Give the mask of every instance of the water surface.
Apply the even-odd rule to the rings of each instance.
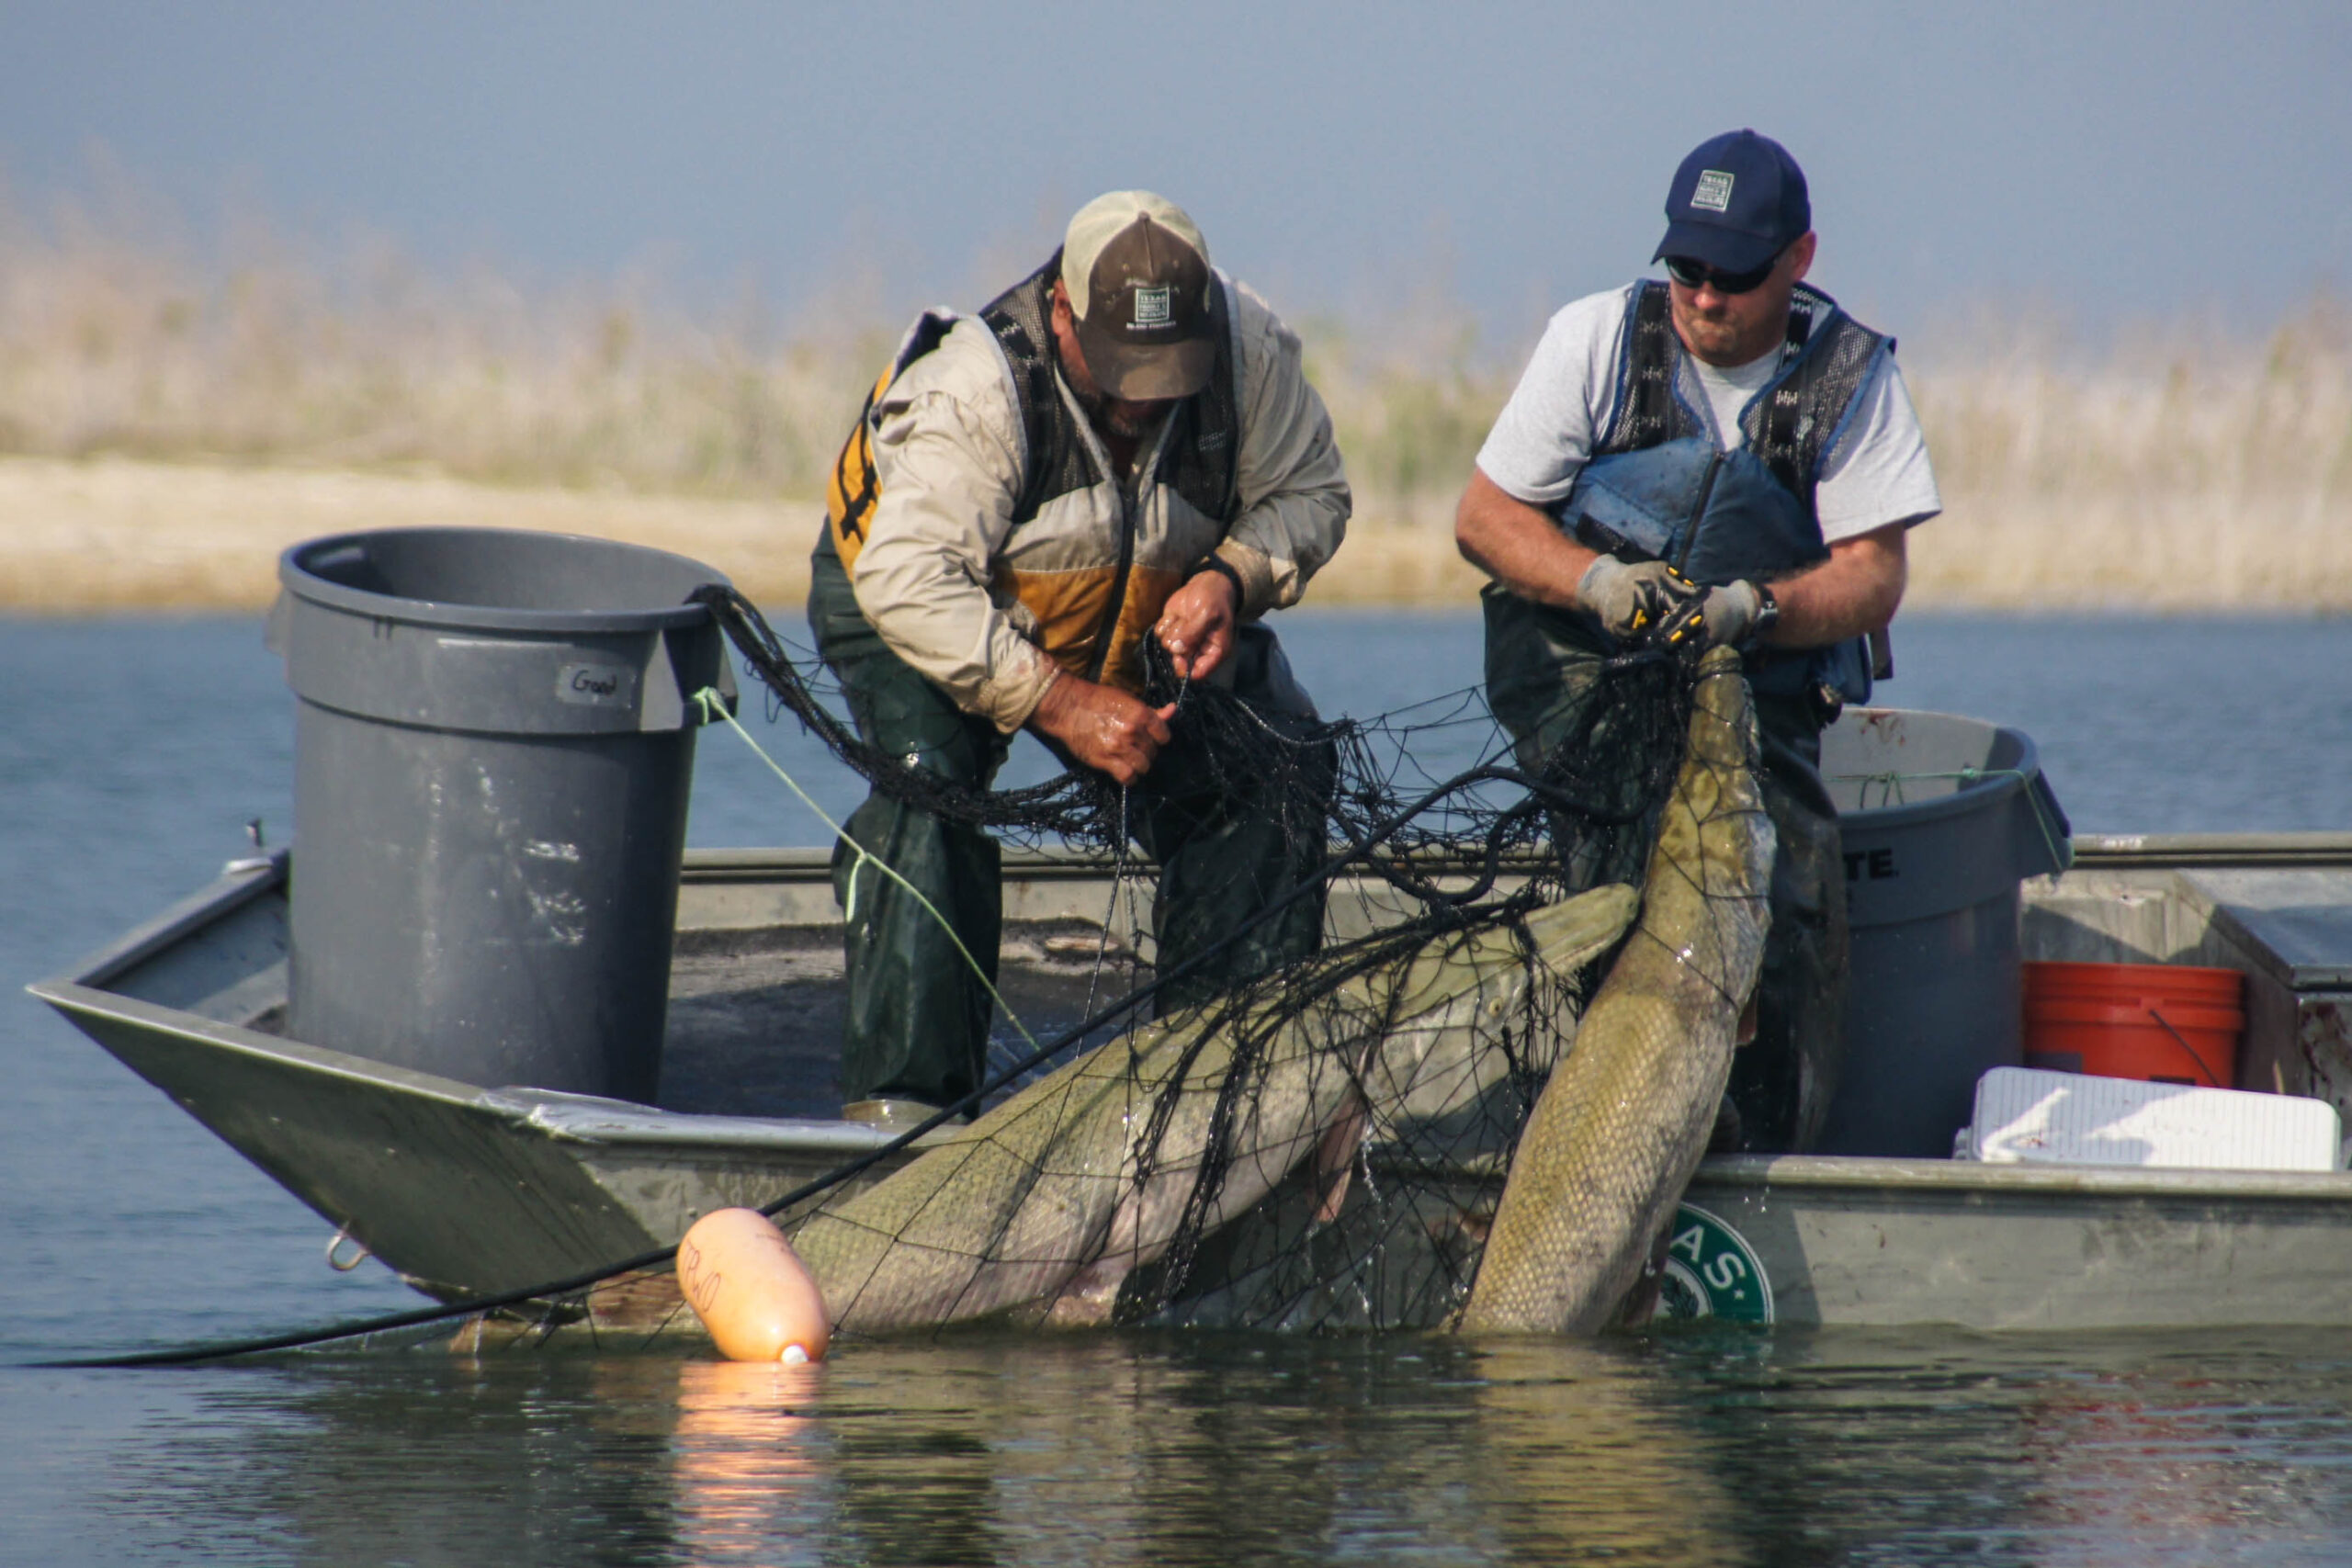
[[[1935,1334],[1668,1336],[1589,1347],[1110,1336],[1049,1340],[984,1334],[854,1348],[809,1373],[749,1372],[671,1355],[334,1356],[186,1372],[0,1371],[0,1562],[1201,1562],[1238,1560],[1981,1562],[2342,1562],[2352,1550],[2352,1356],[2340,1335],[1977,1337]],[[408,1304],[415,1299],[375,1265],[337,1276],[320,1261],[328,1226],[14,986],[55,971],[211,878],[257,817],[273,844],[290,831],[291,707],[251,621],[0,622],[0,1038],[11,1120],[0,1137],[0,1361],[273,1329]],[[1901,623],[1889,703],[1991,717],[2030,732],[2078,831],[2352,829],[2352,621],[1917,619]],[[1327,713],[1391,710],[1476,682],[1479,629],[1466,615],[1299,613],[1282,622],[1297,669]],[[729,735],[704,741],[690,838],[698,844],[818,843],[823,830]],[[836,815],[860,792],[789,728],[759,723],[752,727]],[[1462,729],[1434,739],[1428,769],[1443,773],[1482,742]],[[1024,743],[1014,775],[1039,777],[1050,764]]]

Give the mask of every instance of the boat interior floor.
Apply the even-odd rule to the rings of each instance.
[[[846,992],[842,942],[838,929],[775,927],[746,931],[684,931],[676,939],[656,1107],[672,1111],[744,1117],[832,1120],[843,1103],[838,1069]],[[1086,1017],[1151,979],[1151,969],[1098,925],[1074,919],[1008,923],[1001,947],[998,988],[1016,1024],[999,1010],[988,1043],[989,1072],[992,1077]],[[283,1038],[285,1010],[281,999],[252,1019],[249,1028]]]
[[[669,1012],[658,1103],[669,1111],[740,1116],[831,1118],[843,1103],[838,1074],[846,987],[840,934],[786,928],[751,932],[682,932],[673,964]],[[1101,929],[1072,920],[1008,927],[1000,955],[999,988],[1007,1008],[1040,1043],[1080,1021],[1090,1010],[1144,984],[1150,973],[1122,947],[1103,942]],[[1035,1048],[1000,1009],[988,1043],[989,1073],[1021,1061]]]

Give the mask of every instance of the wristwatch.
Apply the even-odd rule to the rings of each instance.
[[[1780,605],[1768,584],[1755,581],[1754,586],[1758,601],[1758,607],[1750,630],[1750,641],[1761,642],[1778,622],[1781,616]]]
[[[1247,601],[1247,592],[1238,571],[1227,561],[1213,554],[1206,558],[1187,575],[1186,582],[1205,572],[1214,571],[1227,579],[1234,590],[1234,609],[1236,615],[1239,615]]]

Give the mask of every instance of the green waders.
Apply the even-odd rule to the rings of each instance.
[[[1836,811],[1818,773],[1820,723],[1805,699],[1759,696],[1756,701],[1760,742],[1762,795],[1778,840],[1770,898],[1770,922],[1758,989],[1756,1038],[1736,1053],[1728,1092],[1740,1118],[1740,1148],[1752,1151],[1801,1151],[1814,1145],[1834,1095],[1842,1057],[1849,942],[1843,865]],[[1532,773],[1566,740],[1583,733],[1605,659],[1582,626],[1570,617],[1490,586],[1484,592],[1488,705],[1512,737],[1521,766]],[[1554,821],[1555,842],[1570,891],[1616,881],[1641,883],[1655,823],[1603,844],[1580,838],[1572,825]],[[1590,750],[1606,757],[1614,739],[1604,716],[1586,742]],[[1629,758],[1623,806],[1632,808],[1638,782]]]
[[[1325,854],[1324,816],[1334,774],[1329,749],[1307,746],[1310,799],[1266,800],[1267,769],[1220,765],[1179,716],[1174,739],[1133,791],[1135,839],[1162,867],[1153,911],[1156,963],[1162,973],[1227,937],[1321,866]],[[845,908],[847,990],[841,1087],[845,1101],[888,1097],[946,1105],[979,1087],[993,1003],[939,922],[901,887],[837,842],[832,862],[835,894]],[[859,609],[837,555],[821,546],[813,558],[808,615],[820,654],[841,682],[859,733],[869,743],[966,788],[987,788],[1010,746],[990,722],[962,712],[945,694],[890,652]],[[1001,921],[1001,853],[988,834],[876,793],[847,821],[848,837],[920,889],[954,928],[955,935],[994,981]],[[1320,891],[1303,897],[1158,998],[1161,1010],[1190,1004],[1318,948],[1325,904]],[[1270,630],[1242,626],[1231,661],[1236,694],[1253,704],[1276,733],[1302,741],[1315,718]]]

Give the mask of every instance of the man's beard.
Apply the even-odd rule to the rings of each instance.
[[[1136,417],[1126,417],[1113,413],[1107,405],[1102,415],[1104,423],[1113,433],[1125,439],[1138,440],[1149,433],[1162,416],[1157,412]]]
[[[1105,394],[1099,394],[1084,400],[1091,418],[1100,429],[1123,441],[1139,441],[1151,433],[1167,412],[1166,406],[1149,406],[1140,414],[1115,412],[1114,400]]]

